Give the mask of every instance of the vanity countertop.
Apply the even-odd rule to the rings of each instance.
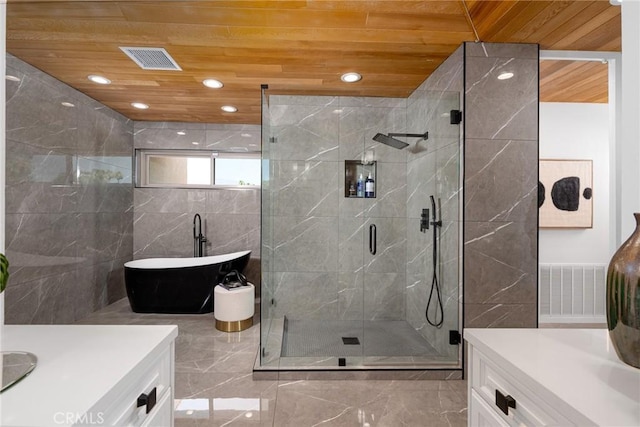
[[[464,338],[477,349],[508,371],[516,373],[518,382],[536,394],[550,396],[563,407],[563,413],[571,412],[584,417],[596,426],[640,426],[640,370],[621,362],[613,347],[606,329],[464,329]]]
[[[2,351],[24,351],[34,353],[38,359],[37,367],[30,375],[0,395],[0,426],[45,426],[74,424],[68,421],[87,413],[105,394],[123,381],[133,371],[142,369],[154,359],[161,350],[168,347],[178,335],[177,326],[109,325],[4,325],[0,347]]]

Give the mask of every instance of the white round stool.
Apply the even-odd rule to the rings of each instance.
[[[253,317],[255,309],[255,288],[253,284],[249,283],[248,285],[234,289],[228,290],[222,286],[218,285],[214,287],[214,316],[216,320],[215,325],[216,329],[226,332],[238,332],[247,329],[253,325]]]

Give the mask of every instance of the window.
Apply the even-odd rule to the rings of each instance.
[[[261,164],[260,153],[248,153],[201,151],[158,150],[136,150],[137,174],[137,185],[141,187],[184,188],[258,188],[261,183]]]

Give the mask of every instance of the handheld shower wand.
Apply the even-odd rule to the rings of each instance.
[[[443,315],[443,306],[441,292],[437,274],[438,260],[438,227],[442,227],[442,223],[441,219],[437,219],[436,206],[435,200],[433,194],[430,197],[432,212],[432,220],[429,224],[433,226],[433,246],[432,261],[433,271],[431,287],[429,297],[425,311],[425,316],[428,323],[436,328],[440,328],[442,325],[444,320]],[[429,310],[435,294],[435,301],[436,305],[433,319],[430,317]],[[428,209],[423,209],[423,216],[426,210],[426,215],[428,218]],[[428,229],[428,224],[426,228]]]

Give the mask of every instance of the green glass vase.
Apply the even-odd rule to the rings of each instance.
[[[625,363],[640,369],[640,213],[634,213],[636,228],[632,234],[620,247],[613,256],[609,264],[607,274],[607,293],[606,297],[607,323],[611,340],[618,356]]]

